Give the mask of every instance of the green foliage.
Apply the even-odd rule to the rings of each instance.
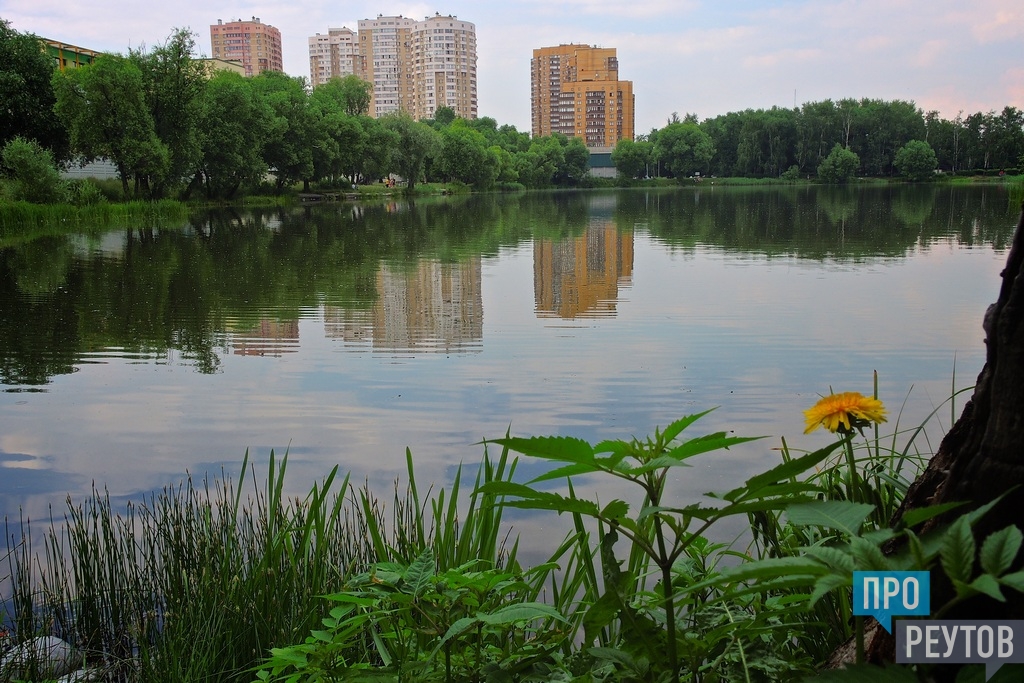
[[[853,152],[837,143],[829,154],[817,168],[817,173],[820,179],[831,184],[839,184],[847,182],[855,176],[860,164],[859,157]]]
[[[448,181],[457,181],[483,188],[491,187],[498,176],[499,156],[488,147],[485,136],[467,125],[461,119],[441,129],[439,150],[433,167],[439,176]]]
[[[653,159],[653,146],[650,142],[644,141],[637,142],[627,139],[622,139],[616,145],[612,153],[611,158],[619,174],[628,178],[639,178],[646,177],[649,173],[649,167]]]
[[[50,151],[41,147],[37,141],[16,137],[9,140],[0,151],[0,168],[11,178],[7,192],[13,200],[22,200],[38,204],[55,203],[63,199],[65,188]]]
[[[268,105],[258,97],[251,80],[231,72],[221,71],[214,75],[207,83],[200,106],[199,117],[201,160],[199,169],[207,198],[232,198],[241,187],[258,183],[268,170],[262,154],[263,143],[272,126],[273,114]]]
[[[152,114],[147,104],[142,71],[133,60],[115,55],[103,55],[90,64],[54,74],[53,85],[56,95],[55,111],[70,133],[72,150],[86,160],[107,158],[117,167],[124,195],[129,196],[129,181],[134,178],[166,177],[170,162],[168,147],[157,137]]]
[[[896,153],[894,165],[901,175],[909,180],[920,181],[931,179],[938,164],[934,149],[924,140],[911,140]]]
[[[440,146],[440,139],[437,132],[427,125],[413,120],[408,114],[398,113],[381,118],[383,130],[397,135],[397,143],[391,150],[390,168],[384,167],[387,174],[393,170],[405,180],[407,191],[412,194],[416,185],[421,179],[426,160],[438,153]]]
[[[683,177],[706,171],[709,163],[715,152],[715,146],[710,136],[694,123],[671,123],[659,131],[653,147],[653,155],[669,173],[676,177]]]
[[[51,80],[55,68],[53,59],[42,50],[39,37],[29,33],[21,33],[12,29],[7,21],[0,19],[0,103],[0,149],[16,137],[32,140],[51,152],[55,160],[62,162],[68,157],[68,132],[52,114],[55,101]]]

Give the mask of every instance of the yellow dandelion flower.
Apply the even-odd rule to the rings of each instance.
[[[886,409],[881,401],[872,397],[866,397],[858,392],[846,392],[825,396],[809,409],[804,412],[806,423],[805,435],[822,426],[834,433],[838,431],[844,433],[867,426],[870,422],[881,423],[886,421]]]

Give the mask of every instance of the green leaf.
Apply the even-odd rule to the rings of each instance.
[[[681,432],[697,421],[715,410],[715,407],[701,412],[682,417],[668,425],[661,433],[665,443],[670,443],[676,439]]]
[[[823,546],[811,546],[803,549],[805,554],[820,560],[833,569],[849,575],[846,580],[848,584],[851,580],[852,574],[856,569],[856,565],[854,559],[849,552],[840,549],[835,547]]]
[[[1010,526],[989,535],[984,541],[981,552],[981,565],[984,571],[995,576],[1000,576],[1009,568],[1020,549],[1023,538],[1021,530],[1015,526]]]
[[[637,661],[629,654],[621,650],[615,648],[599,647],[591,647],[586,651],[596,659],[611,662],[617,664],[630,671],[637,673],[643,673],[643,669],[639,667]]]
[[[999,578],[999,582],[1019,592],[1024,593],[1024,571],[1019,571],[1013,573],[1004,575]]]
[[[588,463],[585,464],[573,464],[560,467],[538,476],[528,482],[531,484],[558,479],[569,478],[583,474],[588,474],[594,472],[597,468]]]
[[[967,514],[957,519],[950,527],[944,536],[940,551],[941,562],[944,570],[949,578],[968,584],[973,573],[973,568],[976,551],[976,547],[968,517]]]
[[[553,607],[542,603],[534,602],[525,602],[505,606],[492,612],[477,615],[477,619],[488,625],[509,625],[517,623],[546,619],[554,619],[559,621],[566,622],[566,618]]]
[[[859,570],[866,571],[883,571],[892,569],[891,562],[882,552],[876,544],[857,536],[850,539],[850,550]]]
[[[629,510],[629,505],[625,501],[619,500],[613,500],[602,510],[601,515],[603,518],[611,520],[618,520],[626,516]]]
[[[584,499],[568,498],[555,493],[538,491],[526,485],[502,481],[491,481],[477,488],[477,492],[496,495],[517,497],[522,500],[506,500],[502,503],[507,506],[528,509],[541,509],[582,514],[594,517],[599,517],[599,509],[596,503]]]
[[[828,457],[840,445],[838,442],[819,450],[803,456],[786,461],[772,468],[749,479],[743,486],[733,490],[723,496],[727,500],[735,500],[744,494],[749,495],[766,486],[791,479],[813,468]]]
[[[493,442],[512,450],[533,457],[570,463],[594,463],[594,450],[589,443],[581,439],[570,437],[558,437],[546,436],[542,437],[523,438],[511,437],[496,440]]]
[[[755,580],[761,581],[789,577],[816,577],[831,573],[829,568],[815,559],[806,557],[781,557],[747,562],[734,567],[728,567],[710,578],[680,589],[682,594],[698,591],[708,587],[720,588],[731,583]]]
[[[834,574],[830,574],[819,578],[815,583],[814,588],[809,599],[809,606],[813,607],[819,600],[832,591],[841,588],[852,586],[852,573],[846,576]]]
[[[969,587],[978,592],[986,595],[1000,602],[1005,602],[1006,600],[1000,589],[998,580],[990,574],[982,574],[969,584]]]
[[[908,510],[902,516],[899,524],[903,527],[913,527],[940,515],[948,511],[962,506],[964,503],[954,502]]]
[[[415,596],[421,595],[425,589],[429,587],[436,574],[436,562],[431,548],[426,548],[407,569],[404,575],[404,578],[408,592]]]
[[[841,531],[851,536],[857,535],[864,521],[874,511],[874,506],[870,504],[838,500],[822,500],[809,503],[802,503],[789,506],[786,511],[789,521],[796,525],[813,526],[820,526]]]

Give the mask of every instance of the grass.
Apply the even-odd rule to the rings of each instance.
[[[276,459],[272,452],[263,487],[248,485],[248,455],[237,483],[225,476],[196,482],[190,477],[118,512],[106,493],[98,490],[83,504],[71,506],[63,523],[51,522],[41,548],[34,547],[29,528],[24,522],[6,528],[12,551],[7,558],[13,598],[4,608],[18,635],[54,633],[79,646],[89,659],[126,679],[152,681],[251,680],[251,670],[271,648],[288,645],[319,626],[324,609],[320,596],[339,590],[346,578],[380,561],[409,562],[430,548],[443,569],[472,564],[499,568],[515,566],[516,547],[506,548],[500,509],[489,495],[474,493],[464,500],[461,467],[450,490],[440,489],[421,500],[409,454],[409,484],[403,492],[397,487],[389,507],[364,487],[357,489],[335,469],[302,499],[285,496],[287,457]],[[515,471],[504,455],[494,462],[485,455],[473,483],[475,488]]]
[[[0,202],[0,245],[15,240],[23,240],[51,234],[59,234],[70,230],[81,231],[84,225],[91,229],[158,227],[170,225],[179,225],[188,218],[189,210],[185,204],[172,200],[164,200],[154,202],[138,201],[123,203],[102,203],[78,208],[67,204],[41,205],[24,202]]]

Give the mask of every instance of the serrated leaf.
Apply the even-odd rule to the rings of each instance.
[[[507,625],[544,619],[553,619],[564,622],[566,618],[553,607],[542,603],[532,602],[525,602],[505,606],[492,612],[477,615],[478,620],[488,625]]]
[[[477,492],[505,496],[514,496],[520,500],[504,500],[502,504],[511,507],[527,509],[539,509],[582,514],[594,517],[598,517],[599,509],[596,504],[591,501],[572,497],[568,498],[551,492],[538,491],[526,485],[509,482],[495,481],[484,484],[477,488]]]
[[[944,536],[940,551],[942,567],[949,578],[967,584],[970,580],[973,570],[976,548],[968,517],[964,515],[957,519],[950,527]]]
[[[667,426],[661,433],[665,443],[670,443],[675,440],[678,435],[687,428],[698,420],[712,412],[716,408],[712,408],[701,412],[680,418]]]
[[[1017,526],[1009,526],[989,535],[984,541],[981,552],[981,565],[984,571],[995,576],[1000,576],[1011,566],[1020,549],[1024,536]]]
[[[744,486],[737,490],[743,490],[754,491],[765,486],[790,479],[811,469],[828,457],[841,444],[837,442],[823,448],[803,456],[786,461],[772,468],[749,479]]]
[[[999,577],[999,582],[1019,592],[1024,593],[1024,571],[1019,571]]]
[[[954,502],[907,510],[901,517],[900,522],[901,526],[911,528],[951,510],[961,507],[964,503],[958,502]]]
[[[580,475],[595,472],[597,468],[588,462],[581,464],[574,464],[562,466],[538,476],[528,482],[531,484],[558,479],[569,478]]]
[[[728,567],[709,579],[681,588],[680,593],[695,592],[711,586],[718,588],[730,583],[754,580],[761,581],[777,579],[781,577],[816,577],[830,573],[829,568],[815,559],[806,557],[781,557],[747,562],[734,567]]]
[[[854,559],[849,553],[834,547],[822,546],[814,546],[803,549],[803,552],[807,555],[818,559],[833,569],[848,574],[852,577],[852,573],[856,570],[856,565]],[[851,579],[847,577],[847,584]]]
[[[572,437],[564,437],[544,436],[527,438],[509,437],[495,440],[494,443],[528,456],[571,463],[593,463],[594,457],[594,451],[591,445],[584,440]]]
[[[627,515],[629,510],[629,505],[625,501],[619,500],[612,500],[601,512],[601,516],[606,519],[615,520],[621,519]]]
[[[990,574],[982,574],[969,584],[970,588],[979,593],[982,593],[1000,602],[1005,602],[1005,597],[1002,593],[997,579]]]
[[[843,576],[835,574],[831,574],[821,577],[815,582],[814,587],[809,599],[809,607],[813,607],[819,600],[832,591],[841,588],[852,586],[852,572],[847,576]]]
[[[864,521],[874,511],[874,506],[866,503],[856,503],[848,501],[832,500],[822,500],[813,502],[792,505],[786,508],[786,513],[789,520],[792,524],[811,526],[821,526],[843,532],[851,536],[857,535]]]
[[[850,550],[858,569],[862,571],[884,571],[892,569],[890,562],[882,552],[877,545],[859,537],[854,536],[850,542]]]

